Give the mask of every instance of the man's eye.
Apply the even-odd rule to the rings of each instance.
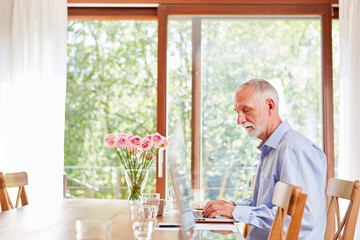
[[[243,112],[249,112],[250,110],[250,108],[245,108],[244,107]]]

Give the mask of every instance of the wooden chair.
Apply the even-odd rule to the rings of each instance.
[[[4,178],[5,180],[6,188],[12,188],[16,187],[18,188],[18,192],[16,200],[15,208],[19,207],[19,203],[21,200],[21,206],[25,206],[29,204],[25,188],[25,185],[28,185],[28,177],[26,172],[19,172],[15,173],[6,173]],[[7,197],[9,204],[10,208],[14,208],[8,193],[6,189],[5,188],[5,193]]]
[[[336,239],[345,239],[343,240],[353,239],[359,210],[360,201],[359,184],[359,180],[353,181],[348,181],[335,178],[330,178],[328,182],[326,194],[330,197],[330,201],[327,213],[327,224],[325,234],[325,240]],[[340,212],[338,200],[340,198],[349,200],[349,204],[346,212],[341,222],[340,221]],[[335,216],[337,224],[335,226]]]
[[[4,176],[2,172],[0,172],[0,197],[1,211],[6,211],[10,209],[10,205],[5,181]]]
[[[297,186],[292,185],[279,181],[275,186],[272,202],[275,206],[279,206],[269,235],[268,240],[284,240],[284,224],[286,215],[292,216],[291,217],[285,239],[288,240],[297,240],[300,232],[303,214],[305,207],[307,195],[302,192],[302,188]]]

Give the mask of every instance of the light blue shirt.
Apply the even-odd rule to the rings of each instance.
[[[287,121],[283,121],[267,140],[259,145],[261,153],[261,157],[257,172],[256,180],[254,188],[253,200],[246,199],[241,202],[234,202],[236,206],[232,214],[235,219],[253,226],[245,239],[260,240],[267,239],[272,225],[277,208],[271,203],[275,185],[279,180],[294,185],[301,186],[303,190],[308,196],[306,202],[299,239],[308,239],[310,240],[323,239],[326,225],[326,198],[325,194],[327,165],[325,154],[315,145],[311,141],[295,131],[291,129]]]

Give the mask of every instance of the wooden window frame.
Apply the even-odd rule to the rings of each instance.
[[[149,8],[141,7],[68,7],[68,20],[157,20],[157,8],[153,7]]]
[[[316,0],[314,5],[312,0],[306,1],[293,0],[289,1],[282,0],[276,1],[277,4],[268,4],[274,2],[270,0],[251,1],[247,0],[199,0],[195,1],[191,0],[180,1],[187,4],[177,5],[171,3],[179,3],[179,1],[172,0],[154,1],[142,0],[135,3],[161,3],[156,7],[68,7],[68,20],[158,20],[158,70],[157,103],[157,130],[161,135],[166,135],[167,129],[167,115],[166,111],[167,103],[166,95],[167,89],[166,79],[167,73],[167,24],[169,15],[237,15],[241,16],[252,15],[257,16],[264,15],[268,16],[285,15],[316,15],[321,17],[322,35],[321,34],[322,52],[322,79],[323,123],[323,148],[327,158],[328,169],[327,170],[327,179],[334,176],[334,148],[333,101],[332,56],[331,23],[332,18],[336,18],[336,10],[333,11],[331,4],[336,4],[337,0]],[[201,138],[200,132],[201,124],[201,111],[194,110],[192,116],[192,186],[195,190],[200,188]],[[195,36],[193,36],[193,69],[192,76],[193,80],[192,105],[193,109],[198,109],[201,107],[200,100],[200,78],[199,74],[200,64],[198,60],[201,53],[200,51],[201,41]],[[160,193],[161,198],[165,198],[167,174],[166,169],[166,155],[164,151],[163,156],[164,161],[160,163],[157,159],[156,182],[156,191]],[[99,3],[99,0],[68,0],[68,3]],[[118,0],[107,0],[100,3],[126,3],[126,1]],[[159,177],[159,170],[158,166],[162,164],[162,177]],[[195,24],[193,28],[198,28],[201,26]],[[209,2],[213,4],[203,4]],[[247,4],[255,2],[257,4]]]
[[[158,77],[158,84],[163,86],[166,90],[166,50],[167,34],[159,34],[166,33],[167,23],[169,15],[240,15],[244,16],[249,15],[257,16],[304,15],[316,15],[321,17],[321,25],[322,33],[321,37],[322,49],[322,73],[323,137],[323,148],[327,158],[327,179],[334,177],[334,143],[333,110],[333,91],[332,68],[332,52],[331,31],[332,9],[331,4],[293,5],[274,5],[270,4],[262,5],[253,5],[248,4],[244,5],[160,5],[157,9],[166,15],[158,19],[159,33],[158,59],[159,57],[158,68],[159,72]],[[200,177],[201,153],[201,144],[200,140],[201,136],[201,125],[199,124],[201,111],[197,110],[193,110],[192,129],[192,187],[199,190],[201,183]],[[197,86],[200,84],[196,73],[198,69],[193,70],[193,86],[195,86],[192,97],[193,101],[193,106],[199,107],[198,99],[199,95],[199,90]],[[162,123],[162,130],[166,133],[166,107],[162,111],[158,111],[158,118],[163,118]],[[193,67],[200,63],[196,63],[197,55],[193,53]],[[166,103],[166,94],[162,98],[158,98],[158,102]]]
[[[338,0],[134,0],[76,0],[66,0],[70,4],[163,4],[161,5],[174,4],[176,5],[181,4],[185,4],[189,5],[202,4],[224,5],[231,4],[254,4],[258,5],[273,4],[281,4],[285,5],[296,4],[300,5],[303,4],[338,4]]]

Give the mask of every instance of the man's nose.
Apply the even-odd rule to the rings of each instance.
[[[238,125],[242,125],[245,121],[246,123],[246,119],[244,115],[245,114],[243,114],[239,112],[238,115],[237,121]]]

